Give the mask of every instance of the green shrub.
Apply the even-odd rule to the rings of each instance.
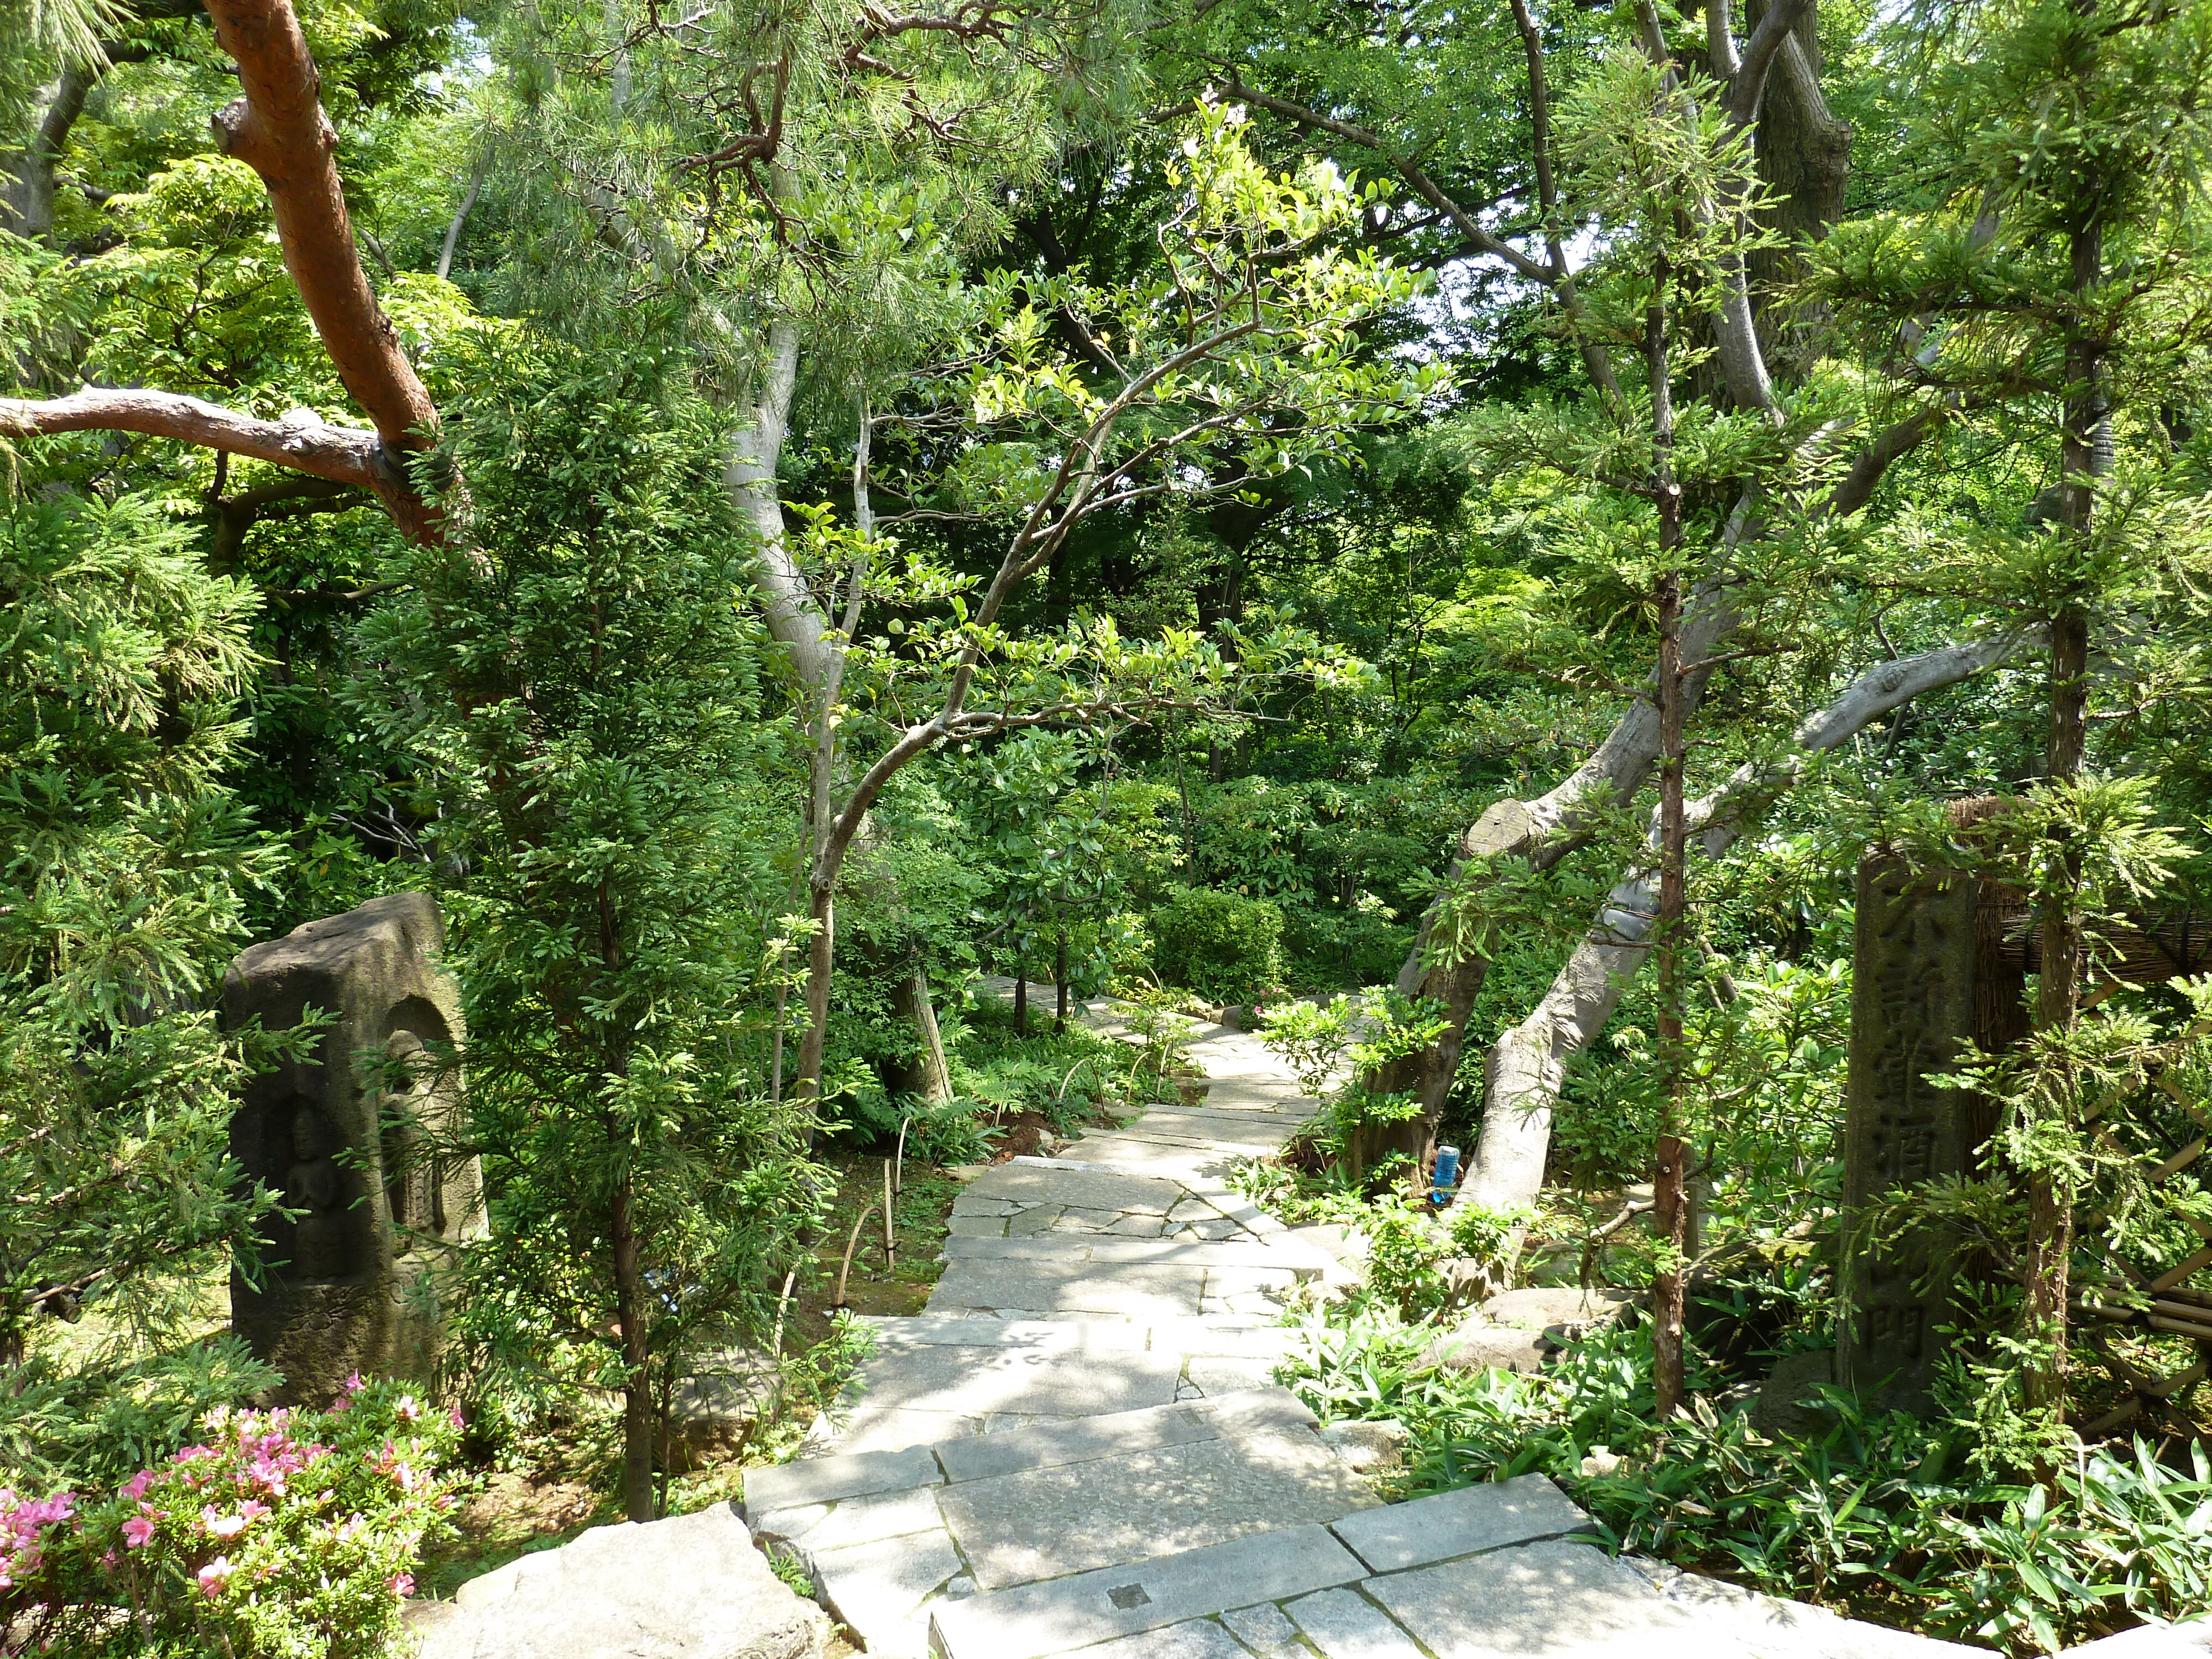
[[[394,1650],[424,1534],[441,1527],[453,1500],[441,1470],[461,1428],[458,1416],[428,1407],[402,1382],[356,1380],[328,1412],[213,1410],[204,1419],[205,1440],[143,1470],[102,1499],[66,1491],[34,1502],[0,1488],[0,1627],[27,1650],[156,1655],[222,1654],[239,1659],[364,1659]]]
[[[1284,921],[1279,907],[1268,901],[1205,889],[1177,889],[1151,913],[1155,969],[1162,982],[1185,986],[1223,1003],[1250,1002],[1277,988],[1282,977],[1281,939]]]

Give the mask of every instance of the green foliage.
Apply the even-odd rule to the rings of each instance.
[[[525,1384],[647,1388],[698,1344],[769,1322],[772,1264],[787,1259],[824,1191],[801,1151],[802,1119],[775,1100],[766,1065],[772,995],[785,960],[755,895],[777,890],[759,794],[739,783],[774,764],[757,723],[758,636],[730,602],[748,550],[714,483],[717,427],[704,408],[557,349],[534,353],[487,333],[471,376],[483,391],[451,412],[451,456],[470,493],[453,501],[468,543],[419,555],[414,593],[378,612],[363,631],[368,678],[355,694],[391,743],[416,757],[416,787],[441,805],[433,849],[447,871],[467,993],[468,1146],[482,1150],[492,1189],[489,1237],[468,1253],[462,1334]]]
[[[70,1493],[26,1511],[0,1491],[0,1615],[24,1650],[171,1656],[216,1652],[251,1659],[377,1659],[402,1639],[403,1612],[425,1537],[445,1529],[450,1480],[442,1471],[459,1436],[459,1419],[429,1408],[402,1383],[356,1383],[328,1413],[209,1411],[203,1439],[96,1499]]]
[[[14,1200],[0,1210],[0,1362],[11,1369],[0,1396],[0,1455],[20,1478],[46,1484],[100,1474],[121,1456],[151,1455],[210,1393],[266,1379],[232,1348],[179,1349],[204,1318],[197,1304],[235,1247],[251,1272],[254,1232],[276,1196],[242,1178],[228,1147],[234,1091],[278,1050],[272,1033],[221,1031],[204,1000],[241,936],[241,895],[276,867],[225,782],[243,739],[235,705],[254,665],[245,635],[255,599],[236,582],[202,572],[183,533],[141,497],[108,505],[80,500],[12,504],[0,510],[0,603],[10,622],[0,647],[0,1177]],[[52,1322],[89,1316],[84,1340],[62,1341]]]
[[[1280,988],[1282,914],[1270,901],[1206,889],[1180,888],[1172,890],[1149,915],[1156,969],[1163,982],[1188,986],[1210,999],[1224,1002],[1256,1002]]]

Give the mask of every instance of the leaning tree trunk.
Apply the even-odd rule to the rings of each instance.
[[[891,1004],[894,1015],[914,1024],[919,1046],[904,1069],[904,1090],[933,1107],[943,1105],[953,1097],[949,1067],[939,1027],[935,1015],[926,969],[918,963],[892,985]]]
[[[1660,756],[1660,720],[1654,703],[1642,698],[1632,702],[1589,759],[1547,794],[1529,801],[1510,799],[1493,803],[1461,840],[1450,880],[1480,879],[1483,866],[1506,859],[1523,859],[1534,872],[1547,871],[1586,842],[1598,817],[1632,800]],[[1451,906],[1441,899],[1425,914],[1419,937],[1395,982],[1400,994],[1440,1004],[1445,1029],[1432,1044],[1368,1073],[1362,1084],[1375,1093],[1413,1093],[1421,1108],[1417,1116],[1376,1127],[1371,1152],[1376,1159],[1398,1152],[1418,1160],[1424,1181],[1433,1162],[1437,1132],[1463,1058],[1466,1025],[1487,972],[1489,938],[1450,938]],[[1735,625],[1735,611],[1717,592],[1699,592],[1683,624],[1681,647],[1694,660],[1705,659]],[[1684,685],[1685,708],[1693,711],[1702,696],[1707,674],[1689,675]]]
[[[831,685],[839,659],[829,638],[832,630],[791,550],[784,522],[778,479],[799,367],[799,341],[796,324],[785,318],[769,325],[766,354],[724,454],[724,483],[732,502],[752,529],[757,550],[754,582],[772,637],[784,648],[800,694],[818,706]],[[811,1101],[818,1094],[830,976],[835,970],[834,920],[828,895],[817,895],[814,914],[822,926],[811,951],[806,1001],[811,1024],[801,1044],[795,1096]],[[915,1028],[917,1091],[936,1104],[951,1098],[949,1073],[926,974],[918,969],[902,982],[893,1000]],[[813,808],[820,823],[827,823],[826,803],[818,794]]]
[[[1542,1187],[1553,1114],[1571,1061],[1599,1037],[1644,963],[1659,898],[1656,867],[1646,866],[1625,874],[1531,1014],[1499,1039],[1489,1059],[1487,1094],[1480,1134],[1462,1190],[1463,1200],[1503,1208],[1534,1203]],[[1789,753],[1777,764],[1741,766],[1718,790],[1685,808],[1686,830],[1708,859],[1723,854],[1774,797],[1789,787],[1815,754],[1832,748],[1913,698],[1974,677],[2012,656],[2031,635],[2012,635],[1969,645],[1948,646],[1863,672],[1834,702],[1799,725]]]

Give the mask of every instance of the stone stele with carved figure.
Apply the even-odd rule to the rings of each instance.
[[[285,1378],[282,1397],[300,1405],[325,1405],[352,1373],[428,1376],[440,1345],[439,1267],[483,1228],[481,1169],[477,1162],[432,1158],[425,1134],[451,1126],[462,1102],[458,1076],[439,1074],[433,1055],[464,1036],[457,986],[436,964],[445,931],[437,905],[422,893],[382,896],[241,952],[223,985],[224,1018],[234,1027],[257,1017],[272,1030],[296,1024],[311,1007],[333,1016],[311,1052],[252,1080],[231,1124],[231,1148],[247,1175],[281,1192],[289,1215],[271,1218],[258,1281],[233,1272],[233,1328]]]

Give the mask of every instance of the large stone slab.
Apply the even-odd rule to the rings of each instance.
[[[1204,1402],[1188,1402],[1164,1409],[1106,1414],[939,1445],[934,1450],[951,1482],[984,1480],[1219,1438],[1220,1421]]]
[[[878,1353],[863,1365],[848,1407],[856,1415],[893,1407],[981,1416],[1007,1412],[1057,1415],[1103,1413],[1166,1404],[1175,1400],[1180,1357],[1128,1352],[1109,1365],[1099,1364],[1096,1352],[1010,1344],[993,1346],[946,1344]]]
[[[1285,1610],[1305,1637],[1326,1659],[1425,1659],[1409,1636],[1390,1619],[1352,1589],[1323,1590],[1289,1603]]]
[[[1164,1560],[1109,1568],[938,1605],[932,1613],[933,1651],[941,1659],[1043,1659],[1119,1638],[1206,1617],[1224,1607],[1279,1600],[1359,1580],[1366,1570],[1324,1527],[1311,1524],[1261,1534]]]
[[[993,1237],[947,1237],[941,1254],[946,1261],[1036,1261],[1079,1267],[1087,1263],[1115,1266],[1145,1263],[1187,1267],[1286,1272],[1310,1278],[1320,1278],[1328,1262],[1316,1252],[1294,1245],[1248,1242],[1186,1242],[1173,1239],[1060,1236],[1025,1238]]]
[[[1452,1561],[1370,1579],[1362,1589],[1438,1659],[1542,1659],[1543,1656],[1617,1654],[1620,1659],[1684,1652],[1692,1622],[1641,1578],[1591,1545],[1554,1540],[1497,1552],[1471,1562]],[[1704,1650],[1707,1655],[1731,1650],[1720,1642]]]
[[[597,1527],[561,1548],[530,1554],[463,1585],[451,1603],[425,1605],[409,1622],[421,1640],[420,1659],[659,1659],[680,1653],[686,1659],[817,1659],[826,1650],[830,1625],[819,1608],[799,1597],[776,1577],[728,1505],[647,1524]]]
[[[938,1531],[910,1534],[837,1550],[806,1552],[805,1560],[815,1578],[818,1595],[839,1620],[860,1635],[870,1653],[897,1659],[920,1659],[927,1649],[927,1615],[923,1605],[963,1572],[963,1565],[949,1535]]]
[[[1040,1313],[1086,1313],[1154,1320],[1201,1313],[1206,1271],[1148,1264],[1121,1265],[1104,1271],[1085,1263],[1066,1267],[1036,1262],[989,1262],[956,1261],[939,1280],[927,1305],[933,1313],[963,1309]]]
[[[1937,1087],[1929,1078],[1949,1070],[1976,1031],[1977,882],[1963,875],[1922,874],[1900,858],[1873,851],[1862,861],[1858,875],[1852,1006],[1844,1140],[1845,1206],[1852,1216],[1892,1188],[1972,1173],[1977,1142],[1973,1098],[1965,1091]],[[1953,1255],[1925,1238],[1908,1238],[1883,1249],[1864,1249],[1844,1267],[1853,1314],[1838,1326],[1838,1376],[1848,1387],[1881,1393],[1881,1404],[1926,1410],[1942,1355],[1956,1263]]]
[[[1670,1603],[1687,1613],[1698,1630],[1729,1635],[1762,1659],[1987,1659],[1988,1650],[1847,1619],[1828,1609],[1772,1596],[1646,1559],[1623,1557],[1622,1563],[1658,1589]],[[2110,1639],[2067,1650],[2068,1658],[2096,1652],[2100,1659],[2125,1659],[2118,1648],[2106,1651]],[[2135,1659],[2203,1659],[2201,1645],[2194,1654],[2142,1652]],[[2212,1623],[2201,1627],[2206,1638],[2212,1638]]]
[[[1082,1650],[1068,1659],[1251,1659],[1250,1651],[1219,1624],[1209,1620],[1193,1620],[1161,1629],[1119,1638]]]
[[[977,1583],[987,1590],[1199,1549],[1304,1522],[1331,1521],[1376,1501],[1363,1482],[1313,1436],[1302,1445],[1290,1437],[1239,1435],[963,1483],[944,1490],[940,1500],[948,1525],[969,1560]]]
[[[1338,1535],[1377,1572],[1395,1571],[1455,1558],[1589,1530],[1590,1519],[1544,1475],[1527,1474],[1503,1483],[1478,1485],[1349,1516],[1334,1525]]]
[[[749,1517],[810,1504],[834,1502],[857,1496],[937,1484],[943,1476],[927,1444],[905,1449],[865,1452],[750,1469],[745,1472],[744,1509]]]
[[[970,1314],[924,1314],[907,1316],[865,1316],[859,1322],[870,1328],[878,1356],[910,1347],[945,1346],[1019,1346],[1042,1351],[1080,1351],[1091,1353],[1141,1352],[1146,1347],[1147,1328],[1122,1321],[1012,1320]]]
[[[1174,1182],[1109,1169],[1090,1167],[1072,1161],[1017,1158],[990,1170],[970,1184],[966,1196],[1010,1200],[1020,1204],[1051,1204],[1164,1217],[1188,1194]]]

